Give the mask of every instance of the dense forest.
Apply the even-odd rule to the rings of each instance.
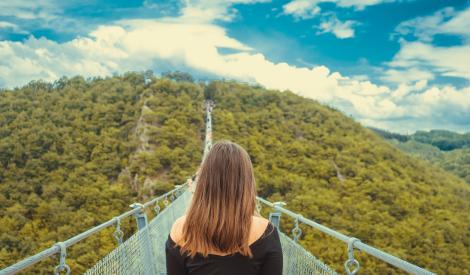
[[[128,207],[133,195],[127,185],[118,183],[117,179],[135,145],[135,140],[131,134],[140,113],[139,94],[143,89],[138,76],[130,74],[122,77],[86,81],[82,78],[62,79],[52,84],[33,82],[20,89],[1,91],[0,99],[0,266],[3,267],[51,246],[58,241],[67,239],[118,214]],[[78,244],[69,250],[69,264],[74,267],[88,266],[96,260],[96,255],[103,255],[113,247],[113,237],[111,233]],[[57,263],[57,259],[51,259],[37,265],[31,273],[49,273]]]
[[[0,92],[0,268],[15,262],[100,223],[127,209],[130,203],[143,200],[171,189],[173,185],[182,183],[198,166],[201,156],[204,125],[203,110],[203,96],[212,97],[216,104],[213,115],[214,140],[229,139],[246,147],[254,163],[259,195],[274,201],[285,201],[289,209],[437,273],[465,274],[470,268],[470,186],[457,177],[406,155],[374,133],[337,111],[287,91],[281,92],[229,81],[216,81],[209,84],[195,82],[192,78],[179,74],[170,74],[165,78],[148,78],[142,73],[129,73],[122,76],[85,80],[80,77],[64,79],[52,84],[33,82],[24,87]],[[109,229],[96,237],[73,246],[67,260],[75,272],[82,272],[116,245]],[[316,256],[339,271],[346,259],[346,245],[303,226],[302,244]],[[364,274],[399,273],[395,268],[357,252]],[[50,273],[58,259],[52,259],[35,267],[34,273]],[[282,228],[287,232],[291,229],[292,221],[283,217]],[[126,234],[132,233],[134,224],[131,219],[124,225]],[[265,214],[270,210],[263,208]]]
[[[419,142],[432,145],[440,149],[440,150],[447,151],[464,148],[470,148],[470,133],[462,134],[444,130],[432,130],[428,132],[424,131],[418,131],[409,137],[410,139]]]
[[[52,84],[33,82],[19,89],[0,91],[0,269],[97,225],[129,209],[129,204],[169,190],[176,184],[180,184],[195,171],[201,158],[203,119],[202,105],[203,99],[202,87],[194,85],[177,84],[169,80],[160,80],[148,85],[143,74],[130,73],[119,77],[84,80],[81,76],[70,79],[64,78]],[[67,249],[67,262],[75,273],[83,272],[116,246],[112,233],[112,228]],[[27,274],[50,274],[59,261],[55,257],[35,265]],[[128,235],[135,230],[133,218],[123,221],[123,230]]]
[[[401,150],[411,155],[425,160],[460,177],[470,184],[470,133],[462,134],[443,130],[419,131],[411,135],[404,135],[373,128],[371,129],[388,140],[392,144]]]
[[[462,134],[450,131],[444,130],[418,131],[413,134],[407,135],[395,133],[381,129],[369,127],[378,134],[387,139],[393,139],[397,140],[401,142],[414,141],[425,144],[431,145],[443,151],[449,151],[457,149],[470,148],[470,133]]]

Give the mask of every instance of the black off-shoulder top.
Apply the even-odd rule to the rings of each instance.
[[[224,256],[211,254],[204,258],[199,252],[193,259],[186,255],[181,255],[180,246],[173,241],[169,234],[166,243],[166,263],[168,275],[249,275],[281,275],[283,266],[283,256],[278,231],[270,221],[262,236],[249,246],[253,254],[252,258],[236,253]]]

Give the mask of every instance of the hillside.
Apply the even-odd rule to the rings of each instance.
[[[124,184],[114,184],[133,147],[132,131],[139,111],[139,100],[138,93],[142,88],[138,87],[131,75],[122,79],[118,78],[88,82],[79,76],[70,80],[62,79],[52,85],[40,82],[33,82],[21,89],[0,92],[0,266],[3,267],[41,250],[49,247],[59,240],[64,240],[118,213],[127,207],[131,194]],[[112,248],[112,235],[95,238],[92,242],[82,243],[70,250],[70,254],[76,256],[75,252],[86,249],[102,254]],[[51,259],[37,266],[36,273],[44,273],[57,263],[55,259]],[[94,259],[86,254],[71,261],[72,267],[90,263]]]
[[[424,131],[418,131],[409,137],[410,139],[418,142],[432,145],[444,151],[449,151],[457,149],[468,148],[470,147],[470,133],[462,134],[454,132],[443,130],[432,130],[428,132]]]
[[[200,160],[204,120],[202,106],[204,91],[216,101],[213,117],[214,139],[230,139],[244,146],[250,154],[254,163],[259,195],[274,201],[284,200],[288,208],[342,232],[358,237],[363,241],[438,273],[464,274],[470,270],[470,186],[451,174],[435,169],[400,152],[375,134],[339,112],[288,92],[271,91],[234,82],[214,82],[209,85],[152,78],[151,83],[146,83],[143,74],[132,73],[116,77],[86,81],[81,78],[73,78],[54,85],[35,83],[13,91],[0,92],[0,254],[0,267],[10,264],[126,210],[129,204],[168,190],[172,185],[182,183],[197,167]],[[346,246],[304,226],[301,243],[323,261],[341,271],[346,257]],[[69,263],[75,272],[81,272],[115,245],[111,230],[70,250]],[[396,273],[395,269],[358,253],[362,268],[361,274]],[[53,259],[41,265],[40,273],[49,273],[57,261]],[[130,233],[135,222],[131,219],[124,224],[126,233]],[[284,218],[282,226],[287,232],[293,221]]]
[[[225,138],[233,140],[243,145],[253,157],[260,195],[274,201],[282,200],[287,202],[287,207],[328,226],[354,236],[364,241],[438,273],[463,274],[470,271],[470,215],[470,187],[456,177],[408,156],[394,148],[373,133],[339,112],[288,92],[267,91],[233,83],[219,83],[214,97],[217,105],[213,117],[215,139]],[[329,265],[341,271],[346,255],[345,245],[325,237],[317,232],[303,228],[307,234],[301,242]],[[382,274],[397,272],[384,264],[361,256],[362,274],[377,273]],[[285,228],[290,230],[292,221],[288,221]],[[338,172],[346,179],[341,181]]]
[[[200,160],[202,143],[200,133],[203,127],[202,90],[198,85],[176,84],[168,80],[146,85],[143,74],[130,73],[119,77],[85,80],[80,77],[60,80],[52,84],[33,82],[19,89],[0,92],[0,269],[97,225],[129,209],[131,203],[168,190],[175,184],[181,183],[194,172]],[[112,228],[98,235],[67,249],[67,262],[75,273],[81,273],[114,248],[116,243],[112,234]],[[58,261],[53,257],[34,266],[27,274],[50,274]],[[133,217],[123,221],[123,229],[127,236],[136,229]],[[144,129],[149,143],[143,144]]]
[[[434,165],[435,165],[460,177],[468,183],[470,183],[470,133],[465,134],[461,134],[448,131],[434,130],[427,132],[423,131],[419,131],[411,135],[402,135],[374,128],[371,129],[388,140],[390,143],[404,152],[415,157],[423,159]]]
[[[375,132],[386,139],[392,140],[396,140],[401,142],[414,141],[424,144],[427,144],[437,148],[443,151],[451,151],[457,149],[470,148],[470,133],[463,134],[455,132],[444,130],[418,131],[413,134],[408,135],[395,133],[373,127],[369,127]]]

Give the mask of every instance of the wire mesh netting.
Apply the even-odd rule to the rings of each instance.
[[[172,226],[176,219],[182,216],[185,212],[189,204],[191,197],[191,192],[187,190],[166,208],[163,211],[163,212],[156,217],[151,221],[149,225],[151,240],[151,244],[154,249],[154,263],[156,266],[156,274],[166,274],[166,267],[165,244],[169,234]]]
[[[295,242],[285,234],[283,232],[279,232],[279,234],[283,252],[283,275],[294,275],[298,274],[305,275],[317,274],[320,275],[333,274],[337,274],[337,273],[306,250],[299,244]]]
[[[191,194],[187,189],[160,213],[143,229],[138,231],[123,243],[111,252],[85,273],[86,275],[103,274],[107,274],[126,275],[130,274],[134,275],[143,274],[166,274],[165,243],[174,221],[179,217],[183,215],[190,201]]]
[[[174,201],[170,204],[143,229],[138,231],[118,247],[102,259],[84,274],[88,275],[101,274],[114,274],[118,275],[139,274],[166,274],[166,267],[165,244],[174,221],[185,213],[191,198],[191,194],[187,189]],[[335,272],[308,252],[302,246],[295,242],[282,232],[279,232],[283,251],[283,274],[291,275],[304,274],[337,274]]]

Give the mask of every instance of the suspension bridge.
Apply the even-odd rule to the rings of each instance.
[[[58,265],[50,267],[54,274],[69,274],[73,271],[67,264],[67,248],[109,227],[115,227],[114,235],[118,246],[84,273],[88,275],[105,274],[133,275],[138,274],[166,274],[166,267],[165,244],[174,221],[185,213],[191,199],[191,193],[188,189],[188,183],[177,185],[174,189],[143,204],[135,203],[131,205],[132,210],[126,212],[67,240],[58,243],[49,248],[8,267],[0,271],[0,275],[17,273],[28,268],[34,269],[34,265],[42,260],[54,255],[59,255]],[[332,274],[345,273],[349,275],[357,274],[362,266],[354,256],[354,251],[359,250],[391,265],[400,270],[414,274],[435,274],[429,271],[362,242],[358,239],[343,234],[287,209],[284,202],[272,202],[257,196],[257,208],[267,207],[272,210],[269,214],[269,220],[278,228],[283,252],[283,274],[291,275],[318,274]],[[322,262],[299,244],[302,231],[299,224],[307,225],[345,243],[348,254],[343,271],[336,271]],[[214,106],[213,101],[205,101],[205,108],[206,116],[203,160],[210,149],[212,144],[212,110]],[[126,240],[123,240],[124,233],[121,229],[121,220],[134,216],[137,224],[137,231]],[[281,231],[279,226],[282,214],[294,219],[294,226],[291,232],[292,237]],[[145,211],[153,208],[156,217],[149,221]],[[165,208],[159,207],[162,202]]]

